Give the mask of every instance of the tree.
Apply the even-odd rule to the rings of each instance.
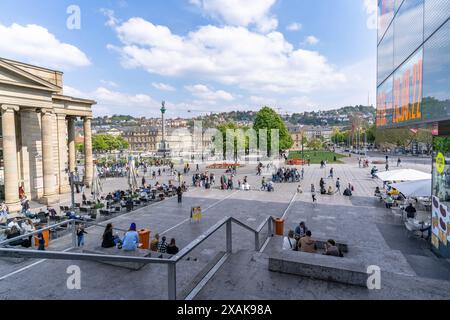
[[[122,137],[121,136],[117,137],[111,135],[99,134],[93,136],[92,141],[93,150],[99,152],[110,152],[116,150],[118,150],[127,149],[129,146],[128,142]]]
[[[415,138],[414,132],[413,134],[410,129],[406,127],[403,128],[381,129],[376,129],[376,138],[375,140],[378,145],[385,146],[390,146],[388,145],[399,147],[407,148]]]
[[[324,145],[324,141],[323,140],[318,138],[313,138],[315,139],[310,140],[308,144],[308,148],[313,150],[315,151],[322,150]]]
[[[253,127],[257,132],[259,144],[261,142],[259,138],[259,130],[267,130],[267,144],[269,155],[271,152],[271,130],[275,129],[279,129],[279,148],[278,152],[281,152],[285,150],[289,150],[293,146],[294,142],[284,122],[280,116],[272,109],[268,107],[263,107],[256,115]]]
[[[376,125],[374,124],[367,128],[365,132],[366,134],[367,143],[374,143],[376,138]]]

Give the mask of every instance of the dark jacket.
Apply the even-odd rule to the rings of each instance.
[[[114,237],[113,235],[113,231],[111,230],[107,231],[106,231],[103,236],[102,247],[105,248],[110,248],[115,247]]]
[[[173,245],[168,245],[166,251],[167,254],[169,254],[173,255],[178,253],[179,252],[179,248],[175,245],[171,246]]]

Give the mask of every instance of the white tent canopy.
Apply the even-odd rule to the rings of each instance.
[[[374,175],[378,178],[384,182],[395,182],[412,181],[427,180],[431,180],[431,174],[428,174],[421,171],[410,169],[403,169],[399,170],[379,172]]]
[[[392,187],[396,189],[400,192],[406,197],[431,197],[432,182],[430,178],[425,180],[421,180],[404,182],[400,183],[391,184],[391,188]]]

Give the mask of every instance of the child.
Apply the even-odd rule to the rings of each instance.
[[[84,229],[84,224],[83,226],[82,224],[78,226],[77,233],[77,241],[78,247],[83,246],[84,246],[84,234],[88,234],[87,233]]]

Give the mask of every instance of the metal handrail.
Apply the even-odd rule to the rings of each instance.
[[[73,228],[72,237],[72,248],[76,248],[76,230],[75,226],[76,222],[81,222],[81,220],[71,219],[15,238],[0,242],[0,256],[18,258],[35,258],[61,260],[78,260],[97,261],[124,262],[150,264],[166,264],[168,267],[168,296],[169,300],[176,300],[176,264],[205,241],[222,227],[226,224],[226,245],[227,249],[225,255],[232,253],[232,222],[255,234],[255,251],[260,251],[259,235],[267,223],[268,225],[268,239],[273,236],[272,227],[273,217],[268,216],[260,225],[256,230],[233,217],[225,217],[210,228],[204,233],[184,248],[177,254],[168,259],[164,258],[138,257],[96,254],[47,251],[25,250],[10,248],[2,248],[2,246],[21,238],[40,233],[45,230],[49,230],[56,227],[67,224],[71,224]],[[103,226],[98,224],[82,221],[84,223],[99,226]]]
[[[82,223],[86,225],[92,226],[103,227],[107,227],[104,225],[78,219],[69,219],[67,220],[59,223],[30,232],[21,235],[10,239],[4,240],[0,242],[0,247],[4,246],[8,244],[17,240],[27,238],[31,236],[35,235],[47,230],[51,230],[57,227],[69,224],[78,223]],[[116,228],[114,226],[113,230],[124,232],[127,232],[128,230]]]

